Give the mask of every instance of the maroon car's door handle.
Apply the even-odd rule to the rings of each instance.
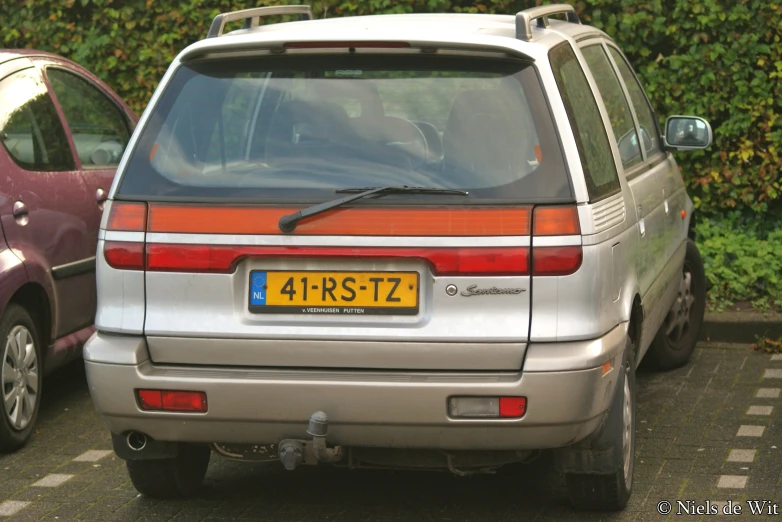
[[[96,192],[96,199],[99,204],[105,202],[107,199],[107,194],[102,188],[98,188]]]
[[[21,201],[16,201],[12,208],[12,214],[14,218],[19,225],[24,226],[29,222],[29,212],[27,207],[25,203]]]
[[[28,209],[26,205],[21,201],[16,201],[13,206],[12,213],[15,218],[22,217],[28,215]]]

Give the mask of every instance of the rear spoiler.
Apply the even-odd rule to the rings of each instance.
[[[536,61],[533,57],[512,47],[488,43],[469,43],[457,42],[380,40],[374,39],[345,41],[292,39],[291,41],[267,41],[253,42],[210,39],[183,51],[179,58],[182,63],[196,59],[224,57],[228,54],[284,54],[291,51],[298,53],[307,52],[322,53],[325,49],[332,53],[369,51],[374,52],[428,54],[428,55],[447,54],[469,54],[474,53],[499,55],[529,62]]]

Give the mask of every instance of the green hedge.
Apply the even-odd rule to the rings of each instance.
[[[780,193],[780,153],[782,149],[782,45],[782,3],[778,0],[572,0],[584,22],[597,26],[613,36],[628,55],[642,79],[660,117],[672,114],[694,114],[708,118],[714,128],[715,144],[709,151],[677,155],[695,201],[704,238],[701,245],[710,270],[714,297],[779,302],[778,283],[769,276],[757,276],[763,267],[738,266],[740,275],[731,272],[730,262],[736,256],[774,257],[759,241],[769,245],[780,240],[779,235],[747,236],[736,219],[722,220],[727,213],[752,222],[776,223],[771,228],[782,228]],[[173,57],[185,46],[204,37],[213,17],[220,12],[257,6],[260,2],[211,0],[6,0],[0,2],[0,19],[3,24],[2,42],[3,47],[31,47],[63,54],[96,72],[140,114]],[[441,12],[514,13],[541,1],[477,0],[312,0],[316,18],[378,13]],[[298,3],[302,0],[272,0],[263,4]],[[741,242],[731,242],[736,233]]]
[[[708,152],[681,154],[679,159],[699,209],[711,213],[735,209],[761,214],[780,204],[780,154],[782,147],[782,80],[782,4],[777,0],[579,0],[574,2],[584,21],[603,29],[616,39],[636,67],[661,118],[669,114],[696,114],[708,118],[715,131],[715,146]],[[2,44],[6,47],[32,47],[62,54],[92,69],[124,97],[134,110],[141,112],[170,61],[185,46],[204,37],[213,17],[220,12],[255,6],[255,2],[220,0],[7,0],[0,3],[0,18],[3,22]],[[313,0],[312,5],[317,17],[383,13],[454,11],[459,12],[514,13],[535,3],[531,1],[484,0],[477,3],[461,0]],[[269,5],[287,2],[276,0],[264,2]]]

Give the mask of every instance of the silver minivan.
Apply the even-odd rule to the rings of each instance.
[[[253,9],[216,16],[207,38],[184,49],[171,65],[146,110],[122,160],[104,212],[97,258],[98,298],[97,331],[84,350],[93,403],[109,424],[116,453],[126,460],[131,479],[140,493],[161,498],[195,493],[204,479],[211,452],[244,461],[278,461],[287,469],[324,463],[355,468],[435,468],[467,476],[528,459],[542,450],[555,450],[575,507],[620,510],[631,496],[635,439],[635,369],[643,357],[663,370],[685,364],[693,351],[705,308],[705,277],[692,230],[693,207],[671,151],[708,148],[713,137],[709,123],[697,117],[671,116],[661,134],[656,116],[626,58],[607,35],[581,23],[570,5],[528,8],[514,16],[444,14],[372,16],[313,21],[309,7],[295,6]],[[259,26],[266,15],[293,15],[301,20]],[[225,23],[246,20],[244,29],[223,34]]]

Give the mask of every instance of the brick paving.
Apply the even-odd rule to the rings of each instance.
[[[290,474],[277,465],[236,463],[213,456],[203,490],[195,499],[156,502],[139,496],[129,482],[123,463],[112,453],[108,431],[92,407],[80,362],[53,375],[47,382],[37,431],[31,443],[16,454],[0,456],[0,521],[72,520],[181,521],[256,520],[285,521],[375,521],[442,520],[475,521],[558,520],[562,521],[737,520],[721,513],[741,508],[740,518],[763,520],[782,519],[768,514],[751,516],[747,500],[782,501],[782,403],[782,358],[753,352],[747,348],[700,345],[688,366],[666,374],[639,370],[637,448],[634,494],[625,512],[614,514],[576,512],[568,506],[562,478],[552,468],[551,455],[543,455],[534,463],[506,468],[494,475],[465,478],[430,472],[353,471],[327,468],[302,468]],[[677,501],[690,506],[719,512],[707,515],[676,515]],[[657,513],[658,504],[670,501],[673,511],[667,518]]]

